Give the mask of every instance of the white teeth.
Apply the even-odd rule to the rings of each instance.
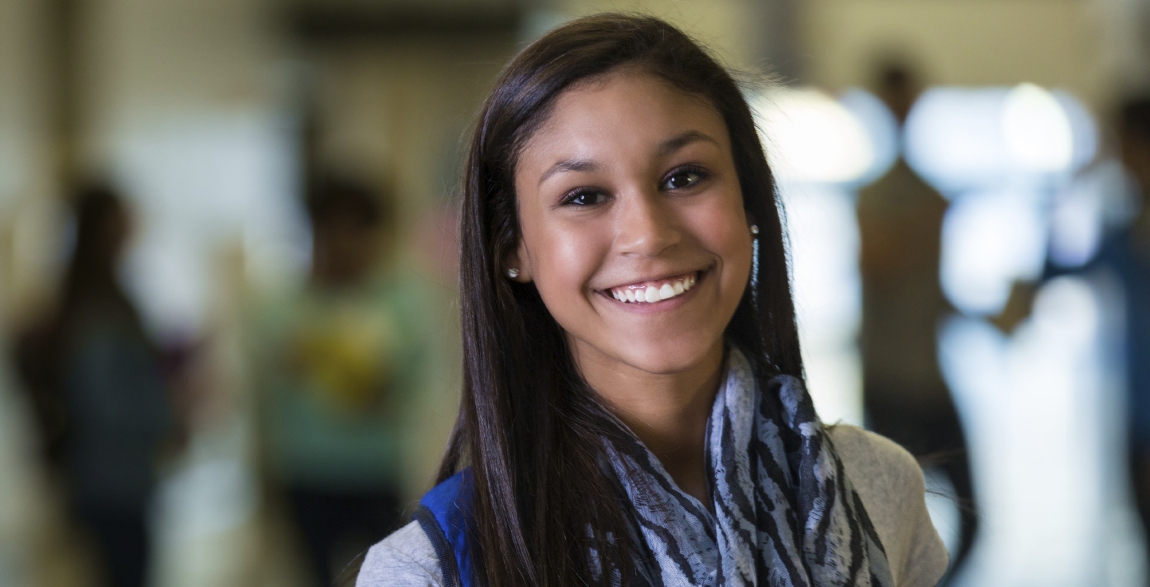
[[[643,288],[625,288],[613,289],[609,292],[616,300],[626,303],[654,303],[681,295],[690,290],[697,281],[697,276],[693,274],[681,279],[661,285],[660,287],[650,286]]]

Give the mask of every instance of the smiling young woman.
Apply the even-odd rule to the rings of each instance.
[[[655,452],[678,484],[700,500],[705,500],[703,433],[722,366],[724,331],[747,287],[751,267],[752,241],[725,123],[713,106],[640,69],[624,67],[562,93],[546,122],[525,144],[516,169],[515,181],[521,239],[506,263],[521,270],[517,282],[532,283],[561,330],[580,375],[629,427]]]
[[[887,440],[851,427],[823,428],[805,390],[775,187],[750,111],[732,77],[684,34],[660,19],[603,14],[566,24],[526,48],[505,70],[481,112],[468,163],[462,225],[461,297],[464,340],[464,387],[460,416],[436,487],[424,498],[416,520],[371,549],[358,578],[360,586],[457,584],[486,586],[633,585],[934,585],[946,569],[946,554],[926,514],[921,473],[909,455]]]

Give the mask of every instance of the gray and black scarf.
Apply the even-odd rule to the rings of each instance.
[[[802,383],[794,377],[777,376],[759,389],[747,359],[736,349],[730,350],[724,379],[714,401],[706,439],[710,491],[714,514],[702,503],[678,488],[657,458],[635,438],[634,445],[609,448],[614,468],[632,505],[644,555],[638,558],[639,583],[669,587],[735,586],[808,587],[893,587],[886,555],[862,503],[851,484]]]

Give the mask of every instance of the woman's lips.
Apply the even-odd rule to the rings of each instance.
[[[636,304],[650,304],[674,298],[684,294],[692,288],[697,282],[700,272],[696,271],[688,274],[657,280],[640,282],[624,286],[611,288],[605,292],[616,300],[623,303]]]

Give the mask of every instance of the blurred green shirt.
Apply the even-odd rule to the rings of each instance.
[[[400,428],[411,401],[424,383],[431,350],[429,321],[433,297],[417,277],[391,271],[358,287],[333,288],[310,284],[296,296],[266,305],[252,341],[257,358],[257,381],[262,395],[264,440],[271,470],[290,485],[319,489],[367,490],[400,486]]]

